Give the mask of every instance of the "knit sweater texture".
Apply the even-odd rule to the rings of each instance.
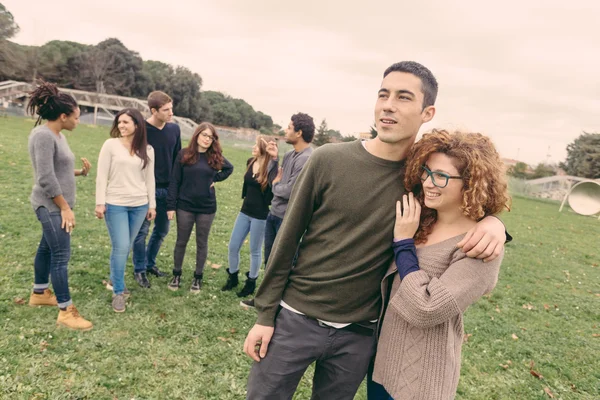
[[[374,156],[365,149],[360,141],[348,143],[323,145],[312,153],[294,185],[283,223],[277,235],[263,281],[258,291],[255,302],[258,313],[258,324],[272,326],[281,300],[309,317],[326,321],[344,323],[362,322],[377,319],[381,305],[380,282],[392,260],[393,253],[391,247],[395,217],[395,203],[403,194],[404,163],[385,160]],[[291,268],[297,248],[299,253],[296,266]]]
[[[43,206],[51,212],[57,212],[61,209],[54,203],[53,198],[62,195],[72,209],[75,204],[75,194],[76,188],[74,172],[75,157],[68,145],[66,137],[60,132],[58,136],[44,124],[33,129],[29,137],[28,147],[34,172],[34,183],[30,199],[34,211]]]
[[[483,295],[490,292],[496,284],[503,255],[490,262],[484,263],[480,260],[467,257],[456,245],[465,234],[417,249],[420,270],[409,274],[401,282],[393,262],[381,285],[384,303],[389,292],[390,298],[382,323],[373,376],[374,381],[380,383],[394,399],[435,400],[454,399],[460,375],[461,351],[464,333],[463,328],[463,314],[467,308]]]

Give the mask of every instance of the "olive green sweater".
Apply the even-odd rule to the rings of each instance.
[[[255,303],[258,311],[258,324],[272,326],[281,300],[310,317],[330,322],[351,323],[378,319],[381,304],[380,283],[394,256],[391,247],[395,217],[395,203],[403,194],[404,162],[385,161],[368,153],[359,140],[351,143],[325,145],[314,151],[295,183],[287,211],[270,256],[264,279],[258,291]],[[297,265],[292,269],[292,261],[298,248]]]

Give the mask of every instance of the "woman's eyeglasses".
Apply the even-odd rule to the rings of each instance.
[[[199,134],[201,135],[201,136],[208,139],[212,141],[213,139],[214,141],[214,137],[211,135],[207,134],[203,132]]]
[[[433,184],[433,185],[439,188],[444,188],[448,185],[449,179],[462,179],[462,176],[452,176],[442,172],[433,172],[426,167],[428,166],[422,165],[423,172],[421,176],[421,181],[425,182],[429,176]]]

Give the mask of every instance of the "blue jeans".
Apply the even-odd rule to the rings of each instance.
[[[42,226],[42,236],[34,261],[34,289],[48,289],[49,279],[51,279],[59,308],[65,308],[72,304],[69,290],[68,279],[68,264],[71,252],[70,243],[71,235],[61,228],[62,218],[60,212],[49,212],[48,209],[42,206],[35,211],[38,219]]]
[[[125,289],[125,268],[129,253],[135,238],[148,212],[148,204],[136,207],[118,206],[110,204],[106,204],[106,210],[105,219],[111,241],[112,248],[110,258],[110,272],[113,289],[114,294],[122,294]]]
[[[148,234],[151,222],[145,219],[135,238],[133,249],[133,256],[134,272],[144,272],[148,269],[152,269],[156,264],[156,257],[164,239],[168,233],[170,222],[167,216],[166,202],[168,191],[166,188],[156,188],[155,194],[156,202],[156,217],[154,221],[154,228],[146,248],[146,238]]]
[[[265,266],[267,265],[270,254],[277,234],[281,226],[283,219],[280,218],[269,213],[266,220],[265,233],[264,243],[265,245],[264,249],[265,261]]]
[[[262,249],[262,245],[265,235],[266,220],[262,220],[250,217],[245,214],[240,212],[236,219],[228,247],[229,273],[236,273],[239,269],[240,250],[247,235],[250,233],[250,250],[251,260],[249,276],[252,279],[257,278],[261,264]]]

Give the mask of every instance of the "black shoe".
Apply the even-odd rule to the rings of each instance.
[[[202,278],[197,278],[195,277],[194,279],[191,287],[190,290],[192,293],[198,293],[202,287]]]
[[[246,297],[250,295],[254,294],[256,287],[256,278],[253,279],[249,277],[249,272],[247,272],[246,275],[247,279],[244,286],[241,291],[237,293],[238,298],[239,297]]]
[[[139,273],[134,273],[134,277],[138,284],[143,288],[149,288],[152,286],[147,278],[146,272],[141,272]]]
[[[168,286],[169,289],[175,291],[179,289],[180,287],[180,282],[181,276],[177,275],[175,275],[169,283]]]
[[[253,297],[252,299],[242,300],[239,305],[247,309],[248,308],[255,308],[255,305]]]
[[[231,290],[239,284],[238,277],[239,270],[234,273],[230,273],[228,268],[227,270],[226,268],[227,275],[228,273],[228,278],[226,284],[220,289],[223,291],[229,291]]]
[[[155,266],[146,270],[147,274],[151,274],[156,276],[157,277],[163,277],[167,275],[167,274],[161,271]]]

